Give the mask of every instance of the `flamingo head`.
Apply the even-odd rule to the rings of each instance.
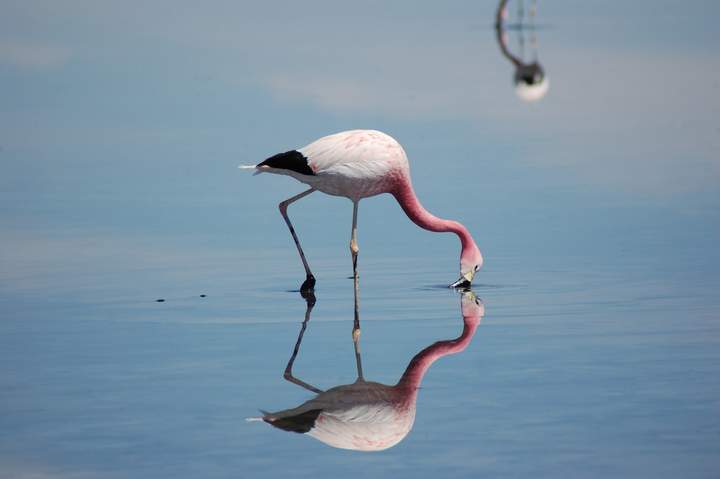
[[[465,249],[461,255],[460,268],[460,278],[449,286],[453,288],[469,288],[477,271],[480,269],[483,263],[483,257],[476,245],[473,244],[466,252]]]
[[[484,304],[473,291],[469,290],[462,291],[461,302],[462,313],[464,318],[476,318],[478,322],[484,315]]]
[[[549,87],[549,80],[542,67],[539,63],[535,62],[531,64],[523,64],[518,67],[515,73],[514,78],[515,90],[518,97],[527,102],[533,102],[542,99],[548,91]]]

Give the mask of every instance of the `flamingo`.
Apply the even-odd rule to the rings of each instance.
[[[353,384],[342,385],[323,391],[294,377],[292,369],[315,300],[312,293],[306,296],[307,306],[305,317],[292,355],[285,371],[286,379],[315,393],[315,397],[297,407],[275,412],[263,412],[263,416],[248,418],[248,421],[263,421],[281,430],[306,434],[332,447],[364,451],[380,451],[396,445],[408,435],[414,423],[418,391],[424,375],[435,361],[443,356],[463,351],[471,341],[484,314],[484,306],[472,291],[464,290],[461,294],[461,308],[463,319],[463,330],[459,337],[451,340],[438,341],[422,350],[412,358],[402,376],[394,386],[364,380],[356,332],[360,326],[357,317],[357,292],[356,297],[356,319],[353,335],[357,365],[357,379]]]
[[[537,59],[537,41],[534,20],[537,9],[536,2],[533,1],[530,10],[530,41],[535,59],[530,64],[524,60],[524,28],[523,24],[524,10],[524,2],[520,1],[518,15],[519,19],[518,24],[513,27],[518,33],[521,46],[521,52],[520,56],[512,54],[507,46],[507,35],[504,21],[507,16],[507,6],[508,0],[500,0],[496,13],[495,25],[496,37],[497,42],[503,56],[509,60],[515,67],[514,79],[515,90],[518,97],[527,102],[532,102],[540,100],[547,94],[549,87],[549,79],[544,70]]]
[[[353,204],[353,214],[350,246],[353,268],[353,277],[357,276],[357,260],[359,249],[357,241],[357,227],[358,205],[361,199],[385,193],[393,195],[407,216],[420,227],[435,232],[452,232],[458,236],[461,243],[460,266],[460,278],[449,286],[463,288],[470,286],[477,271],[483,263],[482,255],[473,238],[465,226],[456,221],[438,218],[423,208],[412,187],[407,156],[401,145],[391,136],[376,130],[350,130],[323,137],[301,148],[277,154],[256,165],[241,165],[240,168],[254,169],[256,175],[265,172],[290,176],[311,187],[306,190],[279,203],[279,209],[289,229],[296,246],[306,273],[306,278],[300,287],[301,292],[313,291],[316,281],[287,212],[289,205],[316,191],[320,191],[329,195],[349,198]]]

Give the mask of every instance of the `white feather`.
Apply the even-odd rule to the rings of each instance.
[[[406,154],[398,142],[390,136],[375,130],[351,130],[323,137],[297,150],[308,159],[308,164],[316,175],[295,178],[327,194],[347,197],[355,201],[365,197],[373,196],[388,191],[393,177],[389,174],[392,170],[405,172],[409,171]]]

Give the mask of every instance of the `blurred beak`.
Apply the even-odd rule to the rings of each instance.
[[[463,274],[460,278],[449,286],[451,288],[470,288],[472,280],[474,276],[474,271],[469,271]]]

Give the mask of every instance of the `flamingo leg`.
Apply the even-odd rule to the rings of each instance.
[[[311,188],[303,192],[279,203],[278,207],[289,229],[294,241],[306,272],[306,279],[301,286],[300,291],[305,292],[311,291],[314,289],[315,279],[310,269],[293,226],[287,214],[287,209],[289,205],[315,191],[315,188]]]
[[[316,299],[313,293],[311,292],[303,296],[306,300],[306,310],[305,315],[293,352],[284,372],[284,379],[311,391],[317,394],[324,392],[322,390],[294,377],[292,373],[292,369],[302,341],[303,336],[310,318],[311,312],[315,304]]]
[[[353,217],[350,247],[352,257],[353,269],[354,293],[354,321],[352,335],[355,352],[358,377],[359,381],[363,379],[359,340],[361,332],[359,318],[359,278],[357,270],[357,260],[359,249],[357,242],[357,217],[359,201],[353,201]]]
[[[359,202],[353,202],[353,218],[351,238],[350,244],[350,248],[352,257],[353,269],[353,278],[357,279],[358,276],[357,271],[357,259],[359,248],[357,242],[357,218],[358,208]]]

